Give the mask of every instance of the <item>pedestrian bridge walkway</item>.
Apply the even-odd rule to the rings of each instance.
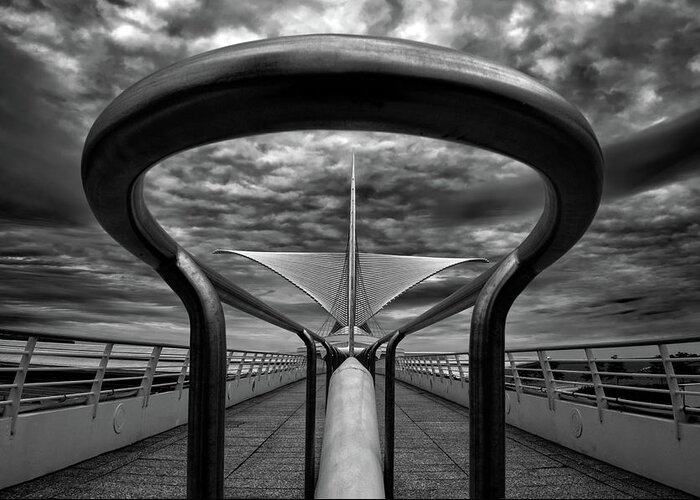
[[[224,495],[228,498],[304,498],[304,381],[299,381],[227,409]],[[396,402],[395,498],[466,498],[469,493],[468,409],[398,381]],[[183,425],[128,446],[40,478],[0,491],[0,498],[183,498],[186,494],[187,425]],[[689,495],[598,461],[512,427],[507,427],[506,496],[515,498],[694,498]],[[325,376],[319,376],[316,427],[317,469],[324,423],[323,398],[325,391]],[[382,375],[377,375],[377,412],[383,415],[384,383]]]

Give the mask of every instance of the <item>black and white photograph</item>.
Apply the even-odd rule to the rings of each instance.
[[[3,0],[0,8],[0,498],[694,498],[700,496],[700,121],[700,3],[696,0]]]

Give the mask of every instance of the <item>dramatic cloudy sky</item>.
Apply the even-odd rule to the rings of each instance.
[[[150,269],[116,244],[96,223],[85,202],[79,175],[81,150],[86,133],[102,109],[125,88],[159,68],[209,49],[262,38],[311,33],[349,33],[406,38],[451,47],[516,68],[550,86],[583,111],[603,144],[609,165],[604,201],[590,231],[570,253],[543,274],[515,301],[507,331],[509,344],[590,341],[700,333],[700,154],[700,5],[697,1],[533,0],[515,2],[399,0],[338,1],[260,0],[248,2],[151,1],[0,2],[0,329],[177,338],[187,337],[187,318],[177,298]],[[506,158],[462,146],[392,134],[317,131],[266,135],[204,147],[177,156],[149,171],[147,198],[154,214],[181,244],[247,289],[312,328],[322,325],[325,316],[312,301],[276,276],[235,256],[210,254],[217,247],[247,250],[342,251],[346,243],[350,151],[357,155],[359,243],[364,251],[413,255],[485,257],[495,261],[517,245],[531,229],[541,210],[541,190],[532,170]],[[414,289],[380,315],[379,322],[389,331],[444,297],[486,267],[474,263],[457,268]],[[301,344],[291,335],[227,307],[229,346],[264,349],[293,348]],[[469,317],[467,311],[415,335],[405,344],[412,349],[466,349]]]

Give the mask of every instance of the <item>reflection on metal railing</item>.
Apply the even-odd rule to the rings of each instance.
[[[506,349],[506,390],[514,392],[519,402],[522,393],[546,396],[553,411],[556,400],[567,400],[598,407],[599,421],[603,422],[603,410],[608,408],[626,412],[640,413],[674,419],[679,440],[678,424],[682,422],[698,422],[700,414],[700,350],[696,353],[678,352],[672,354],[674,344],[700,341],[697,337],[679,339],[658,339],[642,342],[629,341],[591,345],[570,345],[536,349],[529,348]],[[415,353],[396,358],[396,369],[405,372],[409,377],[418,376],[446,378],[468,383],[468,353],[421,354]],[[638,357],[629,355],[630,348],[643,348],[646,352]],[[599,353],[606,350],[605,358]]]
[[[49,339],[43,332],[40,338],[28,334],[26,340],[7,340],[0,338],[0,418],[11,418],[10,430],[13,435],[19,413],[53,409],[66,406],[92,405],[94,419],[100,402],[127,397],[142,396],[144,408],[152,394],[178,390],[181,398],[183,389],[189,387],[189,350],[187,346],[161,345],[145,342],[112,342],[96,339],[92,341],[83,336],[78,342],[64,336]],[[290,371],[305,370],[306,356],[283,353],[227,350],[227,380],[239,382],[250,377],[258,384],[261,376],[282,375]]]

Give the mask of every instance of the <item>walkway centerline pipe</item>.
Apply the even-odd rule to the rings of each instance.
[[[345,360],[332,376],[329,389],[318,481],[316,489],[316,498],[384,498],[384,490],[374,384],[371,374],[357,359],[350,357]]]

